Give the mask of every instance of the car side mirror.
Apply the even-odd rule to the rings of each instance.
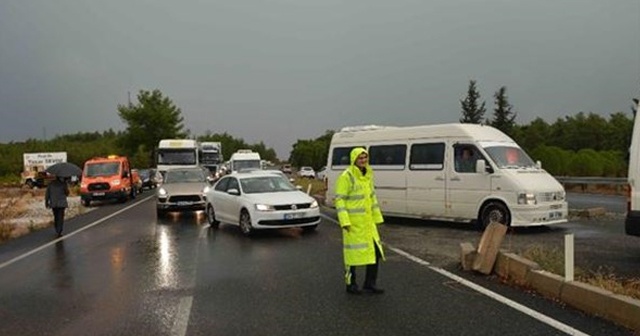
[[[295,186],[297,190],[302,191],[303,189],[301,185],[297,185]]]
[[[232,188],[233,189],[228,189],[227,192],[228,194],[236,196],[240,195],[240,193],[238,189]]]
[[[536,162],[536,168],[538,169],[542,169],[542,164],[540,160],[539,160],[537,161]]]

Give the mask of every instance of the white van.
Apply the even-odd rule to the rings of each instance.
[[[230,172],[236,172],[245,169],[249,169],[262,170],[262,161],[259,153],[255,152],[245,149],[241,149],[234,153],[229,160]]]
[[[625,231],[627,235],[640,236],[640,154],[640,119],[636,115],[634,122],[632,137],[629,152],[628,180],[629,186],[628,208],[625,223]],[[638,105],[638,109],[640,109],[640,102]]]
[[[327,169],[328,188],[326,200],[328,205],[333,207],[336,179],[349,164],[351,148],[364,147],[369,151],[369,163],[374,171],[376,194],[384,215],[461,222],[476,222],[483,228],[492,220],[511,226],[532,226],[562,223],[567,221],[568,207],[563,186],[529,157],[509,136],[490,126],[471,124],[444,124],[424,126],[400,127],[366,126],[345,128],[333,135],[328,156]],[[472,166],[465,168],[460,162],[464,150],[471,154]]]

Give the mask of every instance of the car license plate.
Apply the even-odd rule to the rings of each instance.
[[[176,205],[181,206],[188,206],[193,204],[192,202],[182,201],[176,203],[178,204]]]
[[[296,213],[286,213],[284,216],[284,218],[285,220],[299,218],[304,217],[305,213],[303,212],[298,212]]]
[[[549,215],[549,219],[557,219],[562,217],[563,213],[561,212],[550,212]]]
[[[106,194],[103,192],[96,192],[98,193],[93,193],[93,196],[103,196]]]

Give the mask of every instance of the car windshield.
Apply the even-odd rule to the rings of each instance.
[[[139,172],[139,176],[144,179],[149,177],[150,173],[149,170],[140,170]]]
[[[108,176],[119,175],[120,162],[104,162],[102,163],[98,163],[88,164],[85,169],[85,176],[87,177]]]
[[[262,169],[261,164],[259,160],[233,160],[234,170],[239,171],[245,169]]]
[[[158,164],[169,165],[179,165],[196,164],[196,154],[195,150],[191,149],[158,149]]]
[[[205,182],[206,178],[203,171],[199,169],[193,170],[170,170],[166,172],[163,183],[179,183],[200,182]]]
[[[511,169],[522,168],[536,168],[536,165],[530,157],[519,147],[507,146],[488,146],[483,148],[494,162],[501,168]]]
[[[293,191],[298,190],[290,182],[282,177],[278,176],[262,176],[256,177],[244,178],[240,180],[241,187],[243,192],[248,194],[257,193],[263,193],[280,192]]]

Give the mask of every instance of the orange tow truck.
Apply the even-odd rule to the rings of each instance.
[[[88,206],[95,200],[104,200],[115,199],[125,203],[129,199],[135,199],[138,189],[135,184],[134,177],[131,171],[130,162],[126,156],[110,155],[106,157],[95,157],[85,162],[80,187],[80,193],[82,204]]]

